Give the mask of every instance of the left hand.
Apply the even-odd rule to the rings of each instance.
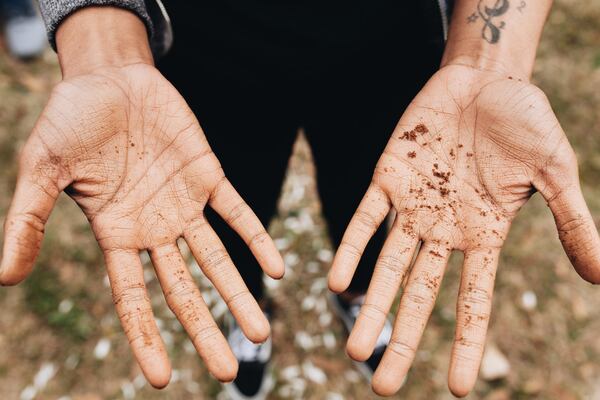
[[[389,345],[372,381],[374,392],[389,396],[397,391],[408,371],[435,301],[450,253],[459,249],[465,255],[457,307],[457,323],[449,373],[449,387],[456,396],[465,396],[474,386],[482,357],[492,301],[492,292],[499,255],[513,219],[519,210],[536,190],[541,192],[553,212],[561,241],[572,263],[583,278],[594,283],[600,282],[600,240],[580,189],[575,155],[543,92],[534,86],[503,74],[461,65],[447,65],[434,75],[406,110],[377,165],[371,185],[348,227],[334,260],[328,282],[332,291],[341,292],[348,287],[365,246],[393,206],[398,214],[378,260],[365,302],[347,345],[348,354],[356,360],[366,360],[370,355],[404,276],[409,273]],[[415,251],[418,256],[409,272]]]

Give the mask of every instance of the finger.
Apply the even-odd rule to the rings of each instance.
[[[492,294],[500,249],[479,249],[465,252],[464,260],[457,304],[457,321],[449,371],[449,388],[456,397],[464,397],[471,391],[475,384],[482,358],[492,303]]]
[[[0,265],[0,285],[14,285],[20,282],[30,274],[39,251],[43,237],[45,224],[53,208],[60,191],[54,179],[41,173],[33,174],[28,166],[24,166],[18,180],[14,196],[4,226],[4,241],[2,261]]]
[[[174,244],[170,244],[150,250],[151,259],[156,271],[168,305],[181,323],[191,339],[198,353],[207,365],[209,372],[219,380],[225,382],[231,381],[235,378],[238,368],[237,360],[230,349],[226,340],[213,319],[182,257],[178,247]]]
[[[386,194],[378,187],[374,184],[371,184],[349,224],[344,235],[337,251],[329,274],[328,281],[330,290],[337,293],[343,292],[349,285],[366,246],[390,210],[390,203]]]
[[[391,306],[412,260],[419,239],[415,234],[404,232],[401,227],[402,222],[397,219],[383,247],[375,266],[373,275],[366,296],[365,300],[347,343],[347,352],[352,358],[358,361],[366,361],[371,355],[384,325]]]
[[[434,243],[427,242],[422,246],[412,269],[404,292],[402,296],[391,340],[373,377],[372,383],[373,389],[377,394],[384,396],[390,396],[398,391],[412,363],[423,332],[434,306],[443,274],[451,250]]]
[[[155,320],[144,282],[143,271],[137,250],[105,251],[105,258],[115,306],[117,313],[134,354],[146,378],[151,385],[157,388],[165,387],[169,382],[171,374],[171,367],[164,344],[160,336]]]
[[[258,218],[237,192],[228,180],[224,178],[218,185],[214,193],[211,197],[209,204],[240,236],[248,246],[266,274],[273,278],[278,279],[282,278],[284,274],[284,263],[280,254],[271,238]]]
[[[600,283],[600,240],[597,230],[582,193],[579,182],[576,163],[574,157],[567,171],[563,173],[559,172],[553,175],[554,182],[548,185],[536,186],[546,200],[554,216],[560,239],[565,251],[579,275],[584,279],[592,283]]]
[[[269,323],[255,300],[248,290],[243,280],[219,238],[206,221],[202,219],[197,221],[189,229],[184,232],[184,237],[193,254],[205,274],[214,285],[226,303],[248,339],[257,343],[263,342],[268,338],[270,331]]]

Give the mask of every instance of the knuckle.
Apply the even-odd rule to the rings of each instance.
[[[190,282],[186,280],[178,281],[169,287],[166,292],[165,295],[166,300],[169,307],[173,312],[178,313],[183,308],[189,308],[185,304],[193,305],[193,300],[197,292],[197,288]]]
[[[384,310],[377,305],[372,303],[364,303],[360,309],[360,314],[367,318],[371,320],[380,320],[386,318],[387,314]]]
[[[196,331],[191,339],[193,343],[201,344],[206,342],[213,338],[221,333],[217,326],[214,324],[210,323]]]
[[[244,202],[242,201],[231,208],[231,209],[227,215],[226,222],[232,225],[234,225],[241,219],[246,215],[247,215],[250,210],[249,206]]]
[[[368,232],[376,230],[378,225],[378,219],[369,212],[362,210],[357,210],[354,216],[355,220],[362,226],[366,228]]]
[[[478,287],[471,287],[465,291],[461,291],[458,296],[459,302],[465,305],[472,306],[488,306],[491,301],[491,294],[485,289]]]
[[[268,233],[263,229],[261,231],[256,234],[252,236],[248,242],[248,246],[252,248],[265,242],[269,237]]]
[[[342,241],[339,246],[340,251],[341,249],[345,253],[358,259],[361,255],[361,251],[358,246],[348,240],[342,240]]]
[[[237,304],[250,302],[253,299],[248,290],[244,289],[232,295],[231,295],[224,299],[226,303],[230,309],[235,308]]]
[[[561,238],[565,235],[567,235],[572,232],[576,232],[586,227],[586,220],[581,214],[577,214],[577,215],[565,221],[561,221],[558,227],[559,234]]]
[[[400,257],[393,255],[381,255],[378,260],[378,265],[384,270],[388,272],[397,277],[403,276],[405,270],[403,261]]]
[[[414,357],[416,351],[415,347],[397,338],[392,338],[388,345],[388,349],[389,349],[396,354],[405,359],[410,360]]]
[[[210,253],[204,258],[203,263],[204,268],[207,270],[207,273],[217,273],[230,263],[230,257],[225,249],[217,249]]]

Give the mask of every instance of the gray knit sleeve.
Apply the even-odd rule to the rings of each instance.
[[[88,6],[113,6],[123,8],[131,11],[140,17],[145,24],[150,38],[153,38],[153,22],[147,11],[146,5],[144,0],[39,0],[40,10],[45,23],[50,43],[54,50],[56,50],[55,33],[59,25],[67,16],[81,8]]]

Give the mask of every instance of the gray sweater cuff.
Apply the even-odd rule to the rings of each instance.
[[[74,12],[84,7],[91,6],[113,6],[129,10],[136,14],[145,23],[148,33],[150,39],[152,39],[153,33],[153,23],[147,11],[144,0],[39,0],[40,8],[42,16],[46,25],[48,38],[53,49],[56,50],[55,34],[58,27],[65,18]]]

